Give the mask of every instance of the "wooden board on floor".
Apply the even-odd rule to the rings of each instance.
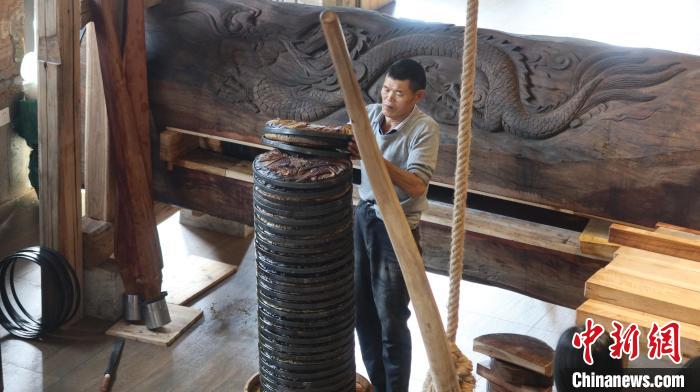
[[[511,384],[506,381],[501,379],[494,374],[490,367],[490,364],[486,361],[477,364],[476,373],[497,386],[502,390],[510,392],[551,392],[553,387],[537,387],[518,385]]]
[[[166,301],[171,304],[183,305],[189,303],[237,271],[237,266],[232,265],[201,257],[193,255],[189,255],[188,257],[182,260],[166,260],[163,272],[163,289],[169,293],[166,297]]]
[[[146,343],[164,346],[169,346],[204,314],[201,309],[191,308],[173,304],[168,304],[168,308],[172,322],[160,328],[156,331],[151,331],[144,325],[131,324],[123,320],[119,321],[110,328],[106,333],[107,335],[114,336]]]
[[[669,318],[693,324],[700,325],[700,291],[684,288],[655,281],[648,278],[641,278],[623,273],[610,269],[604,268],[597,272],[585,283],[585,298],[597,300],[620,306]]]
[[[554,352],[550,346],[540,340],[524,335],[505,333],[495,333],[480,336],[474,339],[473,348],[474,351],[523,367],[537,373],[548,377],[552,377]]]
[[[661,327],[672,321],[677,321],[672,319],[603,302],[595,300],[588,300],[577,309],[576,316],[576,320],[577,324],[584,324],[587,318],[591,318],[597,322],[605,326],[606,330],[612,331],[612,321],[616,320],[626,326],[632,323],[636,323],[642,332],[640,334],[640,349],[645,350],[648,344],[647,335],[653,322],[657,323]],[[700,326],[687,323],[680,322],[681,345],[681,352],[684,359],[692,358],[700,355]]]
[[[608,241],[609,233],[611,222],[592,218],[589,221],[579,238],[581,252],[585,254],[592,255],[605,258],[609,260],[613,258],[614,253],[619,247],[618,245],[612,244]]]
[[[668,255],[700,261],[700,240],[689,239],[680,237],[676,235],[672,235],[616,224],[610,225],[610,231],[609,242],[617,244],[637,248]]]

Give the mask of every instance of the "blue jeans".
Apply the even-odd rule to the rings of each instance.
[[[378,218],[369,202],[361,201],[356,208],[354,226],[355,284],[356,314],[356,327],[363,360],[371,382],[377,392],[408,392],[411,363],[411,338],[407,323],[410,314],[408,292],[394,251],[382,220]]]

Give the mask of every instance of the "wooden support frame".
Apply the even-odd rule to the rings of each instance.
[[[83,280],[81,235],[80,180],[79,172],[80,152],[80,134],[78,120],[79,54],[79,0],[39,0],[37,4],[38,48],[38,104],[40,207],[40,240],[41,244],[55,249],[65,256],[75,270],[81,285]]]

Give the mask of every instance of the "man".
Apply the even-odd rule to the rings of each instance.
[[[409,298],[396,256],[390,241],[363,165],[362,180],[359,192],[361,200],[355,212],[354,233],[356,311],[357,330],[363,359],[373,386],[377,392],[408,392],[411,362],[411,338],[407,323],[410,313],[408,308]],[[383,154],[385,163],[402,207],[417,243],[419,238],[418,225],[422,212],[427,206],[426,195],[429,181],[436,166],[439,143],[439,128],[436,122],[418,109],[417,104],[425,96],[426,80],[425,72],[420,64],[412,60],[400,60],[390,67],[383,83],[381,94],[382,103],[367,106],[367,110],[378,145]],[[360,159],[356,144],[351,142],[349,146],[351,153]]]

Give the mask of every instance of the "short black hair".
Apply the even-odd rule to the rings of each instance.
[[[574,334],[585,331],[582,325],[578,327],[571,327],[565,331],[560,337],[555,350],[554,363],[554,381],[557,391],[562,392],[568,392],[576,390],[572,384],[572,371],[581,371],[594,372],[600,374],[614,374],[620,371],[623,367],[622,359],[617,359],[611,358],[609,348],[612,343],[612,339],[608,333],[602,334],[591,347],[592,358],[594,362],[590,366],[585,363],[583,357],[583,348],[575,348],[572,343]],[[619,389],[611,388],[612,391],[619,391]]]
[[[427,84],[425,71],[421,64],[414,60],[410,59],[404,59],[397,61],[390,66],[386,75],[393,79],[398,80],[409,80],[409,84],[412,91],[414,92],[425,89]]]

